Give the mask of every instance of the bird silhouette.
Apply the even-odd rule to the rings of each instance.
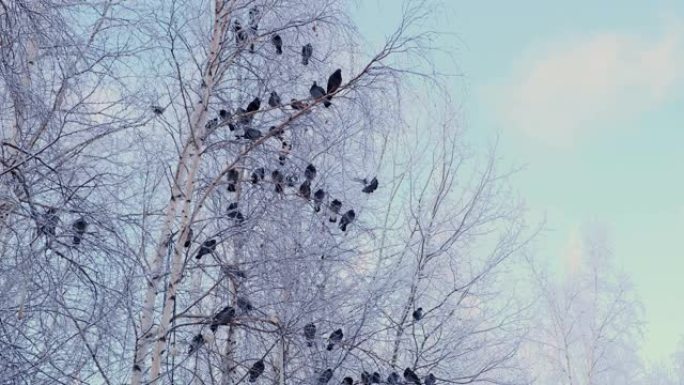
[[[224,109],[220,109],[219,112],[219,118],[223,121],[229,120],[231,117],[231,113]]]
[[[321,87],[316,84],[318,83],[314,81],[310,89],[310,94],[312,98],[312,99],[317,100],[323,98],[325,95],[325,90]],[[326,108],[330,106],[331,104],[328,100],[324,100],[323,103]]]
[[[327,348],[328,351],[332,351],[334,347],[335,344],[339,344],[342,340],[344,335],[342,329],[337,329],[331,333],[328,339],[329,342]]]
[[[252,114],[259,110],[261,103],[261,101],[259,97],[255,97],[248,105],[246,109],[247,114],[248,113],[252,113]]]
[[[347,228],[348,225],[352,223],[355,219],[356,214],[355,213],[353,209],[349,210],[343,214],[340,220],[339,227],[343,232],[346,232]]]
[[[366,183],[365,179],[364,182],[366,184],[362,190],[363,193],[365,193],[369,194],[374,192],[378,187],[378,181],[376,177],[372,177],[374,178],[368,183]]]
[[[373,372],[372,376],[371,377],[371,383],[378,384],[381,382],[381,375],[377,372]]]
[[[247,313],[253,310],[253,306],[250,301],[247,298],[240,296],[238,297],[237,298],[237,307],[241,309],[244,313]]]
[[[431,373],[430,373],[425,377],[424,381],[425,385],[435,385],[436,383],[436,377]]]
[[[210,327],[211,332],[216,332],[219,326],[229,325],[232,321],[236,313],[235,309],[231,306],[227,306],[213,316]]]
[[[244,215],[238,210],[238,204],[237,202],[233,202],[229,204],[227,211],[227,217],[231,219],[233,219],[241,223],[244,219]]]
[[[329,204],[329,208],[331,212],[331,214],[329,220],[330,222],[335,223],[337,220],[337,215],[338,215],[340,211],[342,206],[342,202],[336,199],[335,199]]]
[[[152,108],[152,110],[155,115],[161,115],[163,114],[165,109],[163,107],[155,105],[154,105],[150,107]]]
[[[215,239],[211,239],[204,241],[201,245],[195,258],[199,260],[200,259],[204,256],[204,255],[213,253],[215,251],[217,242]]]
[[[308,347],[311,347],[315,338],[316,331],[316,327],[314,323],[309,323],[304,326],[304,337],[306,338]]]
[[[201,333],[194,336],[189,345],[189,349],[188,354],[191,354],[199,350],[201,347],[205,342],[203,335]]]
[[[327,88],[327,100],[331,100],[333,96],[333,93],[335,93],[341,85],[342,81],[341,69],[338,69],[332,73],[328,79]]]
[[[371,374],[368,372],[367,371],[363,371],[361,375],[361,381],[363,385],[371,385]]]
[[[288,187],[294,187],[296,184],[298,180],[298,177],[294,174],[289,174],[286,179]]]
[[[354,381],[352,377],[344,377],[341,383],[341,385],[353,385]]]
[[[242,137],[245,139],[254,141],[262,137],[262,134],[260,130],[252,128],[245,128],[244,130],[244,134]]]
[[[184,242],[184,247],[186,248],[190,247],[190,246],[192,242],[193,232],[192,228],[188,228],[186,238]]]
[[[258,377],[262,375],[265,369],[265,366],[263,360],[259,360],[253,364],[248,373],[249,377],[249,382],[254,382],[256,381]]]
[[[307,180],[311,181],[314,179],[315,179],[317,172],[316,168],[313,164],[309,164],[305,169],[304,173]]]
[[[412,314],[414,321],[420,321],[423,317],[423,309],[422,307],[418,307]]]
[[[271,178],[272,180],[275,185],[275,191],[278,193],[283,193],[284,189],[283,183],[284,179],[284,178],[282,174],[279,170],[274,170],[271,174]]]
[[[321,208],[321,204],[323,200],[325,197],[325,191],[321,189],[318,189],[314,194],[313,198],[314,202],[314,210],[315,212],[319,212]]]
[[[419,378],[412,369],[407,367],[403,373],[405,381],[410,383],[412,382],[418,385],[422,385]]]
[[[238,170],[232,168],[227,171],[226,177],[228,181],[228,185],[227,190],[230,192],[235,192],[237,189],[237,184],[240,176]]]
[[[72,228],[74,232],[74,235],[72,241],[73,245],[79,245],[81,242],[84,234],[85,234],[88,224],[85,220],[81,217],[72,224]]]
[[[332,377],[333,376],[333,372],[331,368],[327,369],[321,373],[318,379],[318,384],[320,385],[324,385],[328,383]]]
[[[270,107],[275,108],[280,106],[281,104],[281,99],[277,92],[276,91],[272,91],[269,96],[268,103]]]
[[[253,184],[257,184],[258,182],[263,180],[265,177],[265,170],[263,167],[259,167],[252,172],[251,177],[251,181]]]
[[[311,190],[310,181],[306,180],[300,185],[299,190],[299,195],[306,199],[310,199],[311,194]]]
[[[309,63],[310,58],[312,57],[313,49],[312,44],[308,43],[302,47],[302,64],[304,65],[308,65]]]
[[[387,383],[391,385],[399,385],[399,384],[401,380],[399,375],[395,372],[391,372],[387,379]]]
[[[281,36],[277,34],[274,34],[271,39],[272,44],[275,46],[277,55],[281,55],[283,53],[282,48],[283,42]]]

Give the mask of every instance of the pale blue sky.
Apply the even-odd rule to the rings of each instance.
[[[654,361],[667,358],[684,332],[684,234],[684,0],[613,0],[591,1],[500,0],[496,1],[435,0],[426,2],[438,8],[434,29],[446,33],[435,44],[454,53],[451,59],[438,55],[438,67],[464,75],[453,80],[453,90],[463,107],[461,120],[473,140],[487,140],[500,133],[500,155],[513,164],[526,166],[515,179],[515,185],[525,200],[533,218],[547,217],[548,230],[537,244],[540,256],[562,260],[586,224],[596,223],[607,229],[615,258],[630,275],[645,306],[647,323],[643,356]],[[400,15],[400,0],[363,0],[357,13],[363,35],[376,44],[395,26]]]

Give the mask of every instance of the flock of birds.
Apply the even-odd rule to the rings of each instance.
[[[406,368],[403,373],[403,381],[397,372],[392,371],[384,382],[379,372],[370,373],[366,371],[362,371],[359,382],[355,382],[352,377],[346,377],[342,380],[341,385],[352,385],[356,384],[365,385],[379,384],[400,385],[410,384],[421,385],[436,385],[436,377],[431,373],[427,374],[422,381],[418,375],[410,368]],[[219,327],[230,325],[240,310],[244,315],[255,309],[245,297],[238,297],[236,303],[237,309],[231,306],[227,306],[214,315],[209,322],[211,332],[216,333]],[[344,338],[344,333],[341,328],[335,330],[328,335],[326,350],[331,352],[337,345],[341,345]],[[307,323],[303,328],[303,334],[307,347],[314,347],[317,329],[315,323]],[[265,372],[265,365],[262,358],[253,364],[248,371],[249,382],[254,382]],[[188,354],[192,354],[198,351],[206,342],[203,334],[200,333],[194,336],[190,344]],[[329,368],[321,372],[317,380],[317,385],[325,385],[332,379],[333,369]],[[412,314],[415,322],[421,321],[424,315],[422,307],[418,307]]]

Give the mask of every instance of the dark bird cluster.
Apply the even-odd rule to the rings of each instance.
[[[377,177],[373,177],[371,181],[369,183],[365,178],[363,181],[365,186],[362,190],[363,193],[365,193],[369,194],[374,192],[378,187],[378,182]]]
[[[227,217],[236,221],[240,223],[244,221],[245,219],[244,215],[242,213],[238,208],[238,202],[234,202],[229,204],[227,211]]]

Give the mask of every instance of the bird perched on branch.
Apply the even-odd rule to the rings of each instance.
[[[342,340],[344,335],[342,329],[337,329],[331,333],[328,339],[329,342],[327,348],[328,351],[332,351],[335,345],[335,344],[339,344]]]
[[[314,194],[313,198],[314,202],[314,210],[315,212],[319,212],[321,208],[321,204],[323,200],[325,197],[325,191],[321,189],[318,189]]]
[[[242,137],[245,139],[254,141],[262,137],[262,134],[260,130],[252,128],[245,128],[244,130],[244,134]]]
[[[74,232],[74,235],[72,241],[73,245],[79,245],[81,242],[84,234],[85,234],[88,224],[85,220],[85,219],[81,217],[72,224],[72,228]]]
[[[343,232],[346,232],[347,228],[348,225],[352,223],[355,219],[355,210],[351,209],[349,210],[343,214],[340,220],[339,227]]]
[[[363,193],[365,193],[369,194],[374,192],[378,187],[378,182],[377,177],[373,177],[371,181],[367,182],[368,181],[364,179],[363,181],[365,185],[363,189],[362,190]]]
[[[227,306],[213,316],[210,327],[211,332],[216,332],[219,326],[229,325],[232,321],[235,316],[235,309],[231,306]]]
[[[199,260],[200,259],[205,255],[213,253],[215,251],[217,242],[215,239],[210,239],[205,241],[201,244],[201,245],[195,258]]]
[[[342,82],[341,68],[336,70],[330,76],[328,80],[327,87],[327,100],[329,101],[332,99],[333,95],[338,89]]]
[[[246,112],[252,114],[259,110],[261,103],[261,101],[259,97],[255,97],[248,105],[246,109]]]
[[[245,313],[247,313],[253,310],[253,306],[250,301],[247,298],[240,296],[238,297],[237,298],[237,307],[240,309]]]
[[[315,179],[317,172],[316,167],[312,164],[308,164],[308,165],[305,169],[304,174],[306,179],[310,181],[311,181],[314,179]]]
[[[276,91],[272,91],[269,96],[268,103],[270,107],[275,108],[280,106],[281,104],[281,99],[277,92]]]
[[[354,381],[352,377],[346,377],[342,380],[341,385],[353,385]]]
[[[155,105],[154,104],[151,108],[154,114],[157,115],[161,115],[163,114],[165,110],[163,107]]]
[[[403,375],[404,375],[404,379],[409,383],[413,383],[418,385],[422,385],[419,378],[412,369],[407,367],[404,372]]]
[[[361,375],[361,381],[363,385],[371,385],[371,374],[368,372],[367,371],[363,371]]]
[[[234,202],[229,204],[227,211],[227,217],[231,219],[233,219],[239,222],[245,221],[244,220],[244,216],[238,209],[238,202]]]
[[[303,110],[307,108],[308,106],[309,105],[302,101],[299,101],[293,98],[292,100],[291,98],[291,105],[293,109],[298,110]]]
[[[311,194],[311,190],[310,181],[306,180],[300,185],[299,190],[299,195],[306,199],[310,199]]]
[[[387,383],[390,385],[399,385],[399,384],[401,380],[399,375],[395,372],[391,372],[387,379]]]
[[[332,377],[333,376],[333,372],[331,368],[327,369],[321,373],[317,381],[319,385],[324,385],[328,383]]]
[[[272,44],[275,46],[277,55],[281,55],[283,53],[282,48],[283,42],[281,36],[277,34],[274,34],[271,39]]]
[[[381,375],[377,372],[373,372],[373,373],[371,376],[371,383],[374,384],[379,384],[381,381]]]
[[[205,342],[205,340],[202,334],[201,333],[194,336],[189,345],[189,349],[188,354],[192,354],[200,349],[201,347]]]
[[[335,199],[329,204],[329,208],[332,214],[331,215],[329,219],[330,222],[334,223],[337,221],[337,217],[336,217],[339,213],[341,209],[342,205],[342,202],[336,199]]]
[[[431,373],[430,373],[425,377],[424,381],[425,385],[435,385],[436,383],[436,377]]]
[[[315,338],[316,331],[316,327],[314,323],[309,323],[304,326],[303,332],[304,330],[304,336],[307,341],[307,347],[311,347]]]
[[[323,98],[325,95],[325,91],[322,87],[318,86],[316,81],[314,81],[310,89],[310,94],[313,100],[317,100]],[[331,104],[327,99],[322,102],[327,109]]]
[[[248,373],[249,377],[249,382],[255,382],[258,378],[258,377],[262,375],[265,369],[265,366],[263,360],[259,360],[253,364]]]
[[[230,192],[235,192],[237,189],[237,185],[239,178],[239,171],[233,168],[232,168],[230,169],[229,169],[226,175],[228,181],[228,185],[227,190]]]
[[[284,191],[284,184],[283,186],[284,177],[280,171],[278,170],[274,170],[271,174],[271,179],[275,186],[275,191],[281,195]]]
[[[422,307],[418,307],[412,314],[414,321],[420,321],[423,317],[423,309]]]
[[[313,49],[312,44],[308,43],[302,47],[302,54],[301,52],[302,58],[302,64],[304,65],[308,65],[309,63],[310,58],[312,57]]]
[[[260,181],[264,180],[265,176],[265,170],[263,167],[259,167],[252,172],[251,177],[251,183],[256,184]]]

